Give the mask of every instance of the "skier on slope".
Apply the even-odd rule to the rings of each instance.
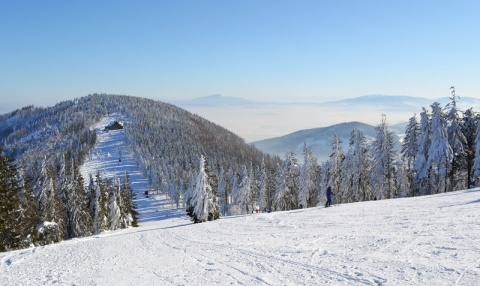
[[[327,203],[326,201],[325,207],[330,207],[332,202],[332,195],[334,195],[332,191],[330,186],[329,186],[326,191]]]

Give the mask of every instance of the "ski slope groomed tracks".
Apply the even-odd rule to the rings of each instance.
[[[162,215],[157,211],[166,203],[164,195],[154,195],[144,196],[145,192],[151,189],[145,176],[139,169],[138,163],[134,160],[132,152],[128,148],[126,142],[126,135],[123,129],[117,130],[105,131],[105,127],[121,117],[117,114],[113,114],[105,117],[94,126],[97,134],[97,144],[87,157],[85,164],[81,168],[81,173],[85,180],[85,184],[88,185],[90,173],[95,179],[95,174],[99,171],[102,177],[114,179],[116,177],[123,179],[127,171],[130,178],[131,186],[137,197],[138,210],[139,214],[139,223],[160,219]]]
[[[0,254],[0,285],[480,285],[480,188],[430,196],[346,204],[331,208],[314,208],[284,212],[264,213],[222,218],[212,222],[193,224],[163,197],[143,203],[141,213],[152,214],[140,222],[140,227],[109,232],[81,239],[75,239],[52,245],[9,252]],[[149,188],[143,179],[135,185]],[[100,140],[98,148],[107,142],[105,138]]]

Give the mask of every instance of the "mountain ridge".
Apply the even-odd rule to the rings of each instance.
[[[305,143],[311,147],[312,151],[319,161],[325,161],[331,153],[331,148],[335,133],[339,138],[343,149],[345,153],[348,151],[351,132],[355,129],[361,130],[366,138],[367,142],[372,142],[376,135],[375,127],[371,125],[357,121],[334,124],[330,126],[301,130],[281,136],[257,141],[251,143],[262,151],[270,154],[280,156],[282,159],[287,151],[292,151],[296,154],[298,158],[302,157],[303,147]],[[394,134],[395,146],[398,151],[400,147],[400,137],[396,134]]]

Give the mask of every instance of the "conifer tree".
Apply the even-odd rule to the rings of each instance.
[[[448,180],[448,176],[453,158],[453,151],[448,141],[448,137],[446,131],[446,120],[438,102],[435,102],[432,106],[432,122],[431,128],[432,132],[431,139],[431,144],[428,153],[427,167],[431,168],[430,179],[430,193],[446,192],[452,190]]]
[[[330,186],[334,194],[339,194],[341,190],[342,170],[342,166],[345,156],[341,144],[341,140],[335,132],[334,134],[334,138],[332,142],[332,152],[329,159],[325,165],[325,172],[324,176],[326,176],[324,179],[326,183],[324,185],[323,192]]]
[[[109,193],[108,180],[101,178],[99,170],[97,172],[95,178],[95,204],[96,204],[94,212],[93,223],[93,228],[94,232],[99,233],[109,229],[108,214]]]
[[[337,195],[340,202],[354,202],[370,200],[372,199],[372,193],[369,177],[370,167],[368,154],[368,150],[366,146],[366,140],[362,131],[356,128],[352,131],[350,141],[350,148],[345,157],[345,159],[342,163],[342,168],[343,172],[341,184],[341,191]]]
[[[267,174],[265,168],[265,163],[264,159],[262,159],[262,163],[260,168],[259,189],[259,198],[258,200],[260,211],[264,211],[266,210],[268,205],[267,200]]]
[[[398,158],[395,163],[396,164],[395,173],[395,185],[397,192],[398,197],[407,197],[412,195],[412,191],[410,184],[411,183],[407,170],[404,165],[404,162],[399,158]]]
[[[118,199],[119,193],[118,188],[113,185],[111,185],[109,189],[110,189],[109,196],[108,213],[109,229],[111,230],[115,230],[121,228],[121,213],[120,208],[118,203]]]
[[[209,164],[204,157],[205,162],[204,164],[204,168],[207,180],[207,184],[211,188],[207,188],[208,200],[208,215],[207,220],[210,221],[218,219],[220,216],[218,201],[218,178],[217,174],[214,169],[214,166]]]
[[[382,123],[376,127],[376,137],[372,145],[372,166],[371,179],[373,184],[374,194],[374,198],[381,199],[387,198],[388,199],[396,197],[398,195],[395,186],[395,151],[393,142],[393,133],[389,131],[385,115],[382,115]]]
[[[226,182],[225,175],[223,167],[220,167],[219,177],[218,190],[218,195],[220,212],[223,216],[227,215],[227,206],[228,204],[227,199],[226,186]]]
[[[477,127],[475,143],[475,156],[473,168],[473,179],[478,187],[479,184],[480,186],[480,124],[478,124]]]
[[[137,204],[137,198],[135,193],[131,186],[130,178],[128,173],[125,173],[125,178],[122,186],[122,190],[123,200],[125,203],[126,209],[128,213],[127,214],[128,226],[137,227],[138,227],[138,216],[139,214],[137,210],[138,209]]]
[[[13,165],[10,159],[2,155],[3,151],[0,146],[0,252],[6,251],[18,248],[21,244],[21,231],[18,227],[17,221],[18,215],[18,211],[20,207],[20,202],[18,198],[18,193],[19,189],[16,178],[16,169]]]
[[[405,162],[408,170],[414,170],[414,165],[418,151],[419,138],[420,126],[418,122],[415,113],[410,119],[405,131],[405,136],[403,140],[401,154],[402,154],[402,158]]]
[[[207,174],[205,171],[205,160],[202,154],[200,158],[199,170],[196,178],[194,187],[192,191],[190,202],[189,204],[192,209],[191,214],[187,212],[187,214],[191,215],[192,219],[195,223],[207,222],[205,221],[209,220],[214,220],[219,218],[219,214],[218,205],[216,201],[216,197],[209,182]]]
[[[310,207],[309,203],[310,199],[314,192],[315,184],[314,186],[314,181],[316,164],[316,160],[310,147],[305,141],[303,150],[304,160],[303,164],[300,169],[299,195],[298,196],[298,208],[305,208]]]
[[[279,210],[292,210],[298,208],[298,204],[299,180],[300,174],[298,162],[295,155],[292,151],[288,151],[285,155],[283,166],[278,177],[277,186],[275,197],[275,204]]]
[[[39,217],[38,206],[36,203],[35,197],[33,194],[33,189],[32,182],[30,178],[26,173],[24,169],[19,169],[18,176],[19,194],[18,196],[20,204],[18,219],[19,228],[22,232],[21,237],[22,238],[21,245],[22,248],[28,247],[35,244],[37,241],[37,237],[36,232],[38,223],[40,219]]]
[[[402,143],[401,158],[405,163],[406,172],[401,173],[406,175],[408,182],[407,182],[411,189],[408,193],[410,196],[414,196],[415,192],[413,183],[415,178],[415,164],[417,157],[419,147],[420,125],[417,120],[415,113],[410,119],[405,131],[405,136]],[[396,164],[399,166],[404,164]]]
[[[248,214],[248,198],[251,188],[251,182],[246,166],[242,164],[242,169],[239,180],[234,180],[234,183],[238,182],[238,185],[234,186],[232,193],[232,201],[233,207],[232,205],[233,214]]]
[[[75,164],[74,160],[72,158],[71,163],[69,181],[66,188],[65,198],[66,204],[66,213],[67,237],[72,238],[84,236],[90,234],[91,226],[91,221],[88,212],[88,202],[84,186],[83,178],[76,168],[78,168]]]
[[[258,206],[258,191],[259,193],[258,187],[258,183],[254,174],[255,172],[252,162],[250,162],[248,169],[248,176],[250,180],[250,187],[247,194],[247,213],[253,213],[256,209]]]
[[[417,154],[415,157],[413,168],[413,179],[412,183],[413,193],[416,195],[423,195],[428,194],[429,188],[429,179],[430,169],[428,165],[427,165],[429,149],[431,144],[431,121],[428,112],[425,108],[421,108],[424,110],[420,114],[420,125],[418,145]]]
[[[452,97],[450,98],[451,102],[446,106],[449,107],[448,113],[446,114],[448,143],[452,149],[452,158],[451,165],[449,169],[448,177],[449,185],[451,185],[450,190],[454,190],[468,188],[467,164],[467,156],[466,152],[467,144],[467,140],[463,132],[464,127],[462,125],[463,123],[459,116],[457,106],[457,97],[455,93],[455,89],[452,85]]]
[[[100,206],[99,202],[100,194],[99,189],[99,185],[94,183],[95,182],[92,175],[90,173],[89,178],[89,183],[88,188],[89,198],[88,196],[89,202],[89,212],[92,222],[92,234],[97,234],[100,232],[99,223],[99,210]]]
[[[44,245],[58,242],[62,240],[62,234],[59,223],[56,223],[64,221],[60,218],[63,216],[61,205],[55,190],[55,182],[48,174],[43,185],[39,195],[40,199],[39,200],[40,204],[39,209],[41,210],[39,219],[40,221],[37,228],[37,244]]]
[[[470,108],[464,112],[462,128],[462,132],[465,137],[466,141],[465,151],[466,161],[466,179],[469,183],[474,182],[473,173],[473,168],[475,157],[475,140],[477,133],[477,129],[480,119],[479,115],[476,115],[472,108]]]

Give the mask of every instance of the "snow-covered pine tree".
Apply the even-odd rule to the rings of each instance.
[[[398,197],[406,197],[411,196],[412,189],[410,185],[410,182],[409,173],[404,164],[403,160],[400,159],[402,158],[397,158],[396,163],[395,161],[396,166],[395,171],[396,169],[395,178],[395,184],[397,191]]]
[[[356,128],[351,132],[350,144],[350,148],[345,157],[345,159],[342,163],[342,169],[343,171],[341,185],[341,191],[336,199],[340,202],[353,202],[364,201],[373,199],[371,186],[369,182],[370,162],[369,164],[368,150],[366,144],[366,139],[361,130]]]
[[[192,193],[189,205],[193,208],[192,216],[192,220],[196,223],[207,222],[205,221],[209,220],[219,219],[219,212],[218,207],[214,193],[211,186],[210,186],[207,174],[205,171],[205,160],[202,154],[200,158],[199,170],[195,182],[194,189],[192,189]]]
[[[473,179],[475,182],[477,187],[478,186],[480,185],[480,124],[478,124],[477,127],[475,143],[475,156],[473,168]]]
[[[24,169],[20,169],[18,172],[18,180],[19,192],[18,196],[20,204],[17,223],[22,231],[21,238],[21,247],[24,248],[33,245],[37,242],[36,231],[38,223],[40,220],[39,216],[38,207],[35,197],[33,194],[33,188],[32,183],[30,177],[26,173]]]
[[[372,180],[374,198],[381,199],[388,199],[396,197],[398,194],[395,185],[395,151],[393,141],[393,133],[389,131],[386,116],[382,114],[382,121],[376,128],[376,137],[372,145],[372,161],[371,182]]]
[[[298,195],[298,208],[303,208],[312,207],[309,204],[311,197],[315,192],[315,185],[314,181],[317,163],[310,146],[309,147],[305,141],[303,151],[304,160],[303,164],[300,168],[299,192]]]
[[[193,218],[194,205],[192,204],[192,200],[193,192],[195,188],[195,179],[193,176],[190,178],[190,182],[188,187],[184,195],[184,202],[185,210],[187,215]]]
[[[423,110],[420,114],[420,124],[418,146],[417,152],[413,166],[413,174],[412,187],[414,195],[423,195],[428,194],[429,186],[429,177],[430,169],[427,164],[428,158],[428,154],[431,143],[431,122],[429,112],[424,108],[421,109]]]
[[[223,217],[227,215],[227,208],[228,204],[227,201],[226,184],[225,173],[223,167],[220,167],[219,175],[218,188],[218,196],[220,213]]]
[[[2,156],[3,149],[0,146],[0,252],[16,249],[21,245],[21,241],[20,237],[21,231],[17,223],[18,215],[18,211],[20,207],[20,202],[17,196],[19,189],[16,176],[16,169],[9,158]]]
[[[239,180],[234,180],[235,185],[232,192],[232,205],[230,208],[230,213],[233,215],[244,214],[248,213],[247,207],[248,203],[247,199],[250,192],[251,184],[251,180],[248,174],[247,166],[243,165],[242,164],[242,168]]]
[[[292,210],[298,208],[298,203],[299,181],[300,173],[299,169],[298,162],[295,155],[293,151],[286,151],[285,158],[283,164],[282,170],[280,172],[282,173],[280,177],[278,177],[276,192],[275,197],[275,201],[276,209],[283,210]]]
[[[448,176],[453,158],[453,151],[448,141],[448,136],[446,130],[447,125],[445,116],[438,102],[435,102],[432,106],[432,119],[431,128],[432,132],[431,139],[431,144],[428,153],[427,165],[432,171],[430,174],[430,193],[441,193],[451,191],[451,187],[448,180]]]
[[[115,230],[121,228],[121,212],[120,207],[118,203],[119,190],[117,186],[113,185],[111,185],[109,189],[110,189],[109,194],[108,214],[109,228],[111,230]]]
[[[416,155],[417,157],[419,146],[420,126],[415,113],[410,119],[405,131],[405,136],[402,143],[401,159],[405,164],[397,163],[397,167],[405,165],[406,171],[402,171],[402,174],[405,174],[408,181],[408,185],[411,189],[407,194],[414,197],[415,192],[413,186],[413,182],[414,178]],[[397,170],[397,173],[401,170]]]
[[[96,172],[95,179],[95,203],[97,204],[95,212],[95,216],[93,218],[93,230],[99,233],[109,229],[108,211],[109,197],[109,180],[105,179],[102,179],[99,171]]]
[[[467,164],[467,158],[466,153],[467,141],[462,131],[464,130],[462,125],[463,123],[459,116],[459,112],[457,108],[457,97],[455,93],[455,89],[452,85],[452,97],[450,98],[451,102],[446,107],[449,109],[446,115],[447,127],[447,132],[448,142],[452,149],[453,154],[452,159],[451,166],[447,175],[449,184],[451,185],[450,190],[455,190],[468,188]]]
[[[130,177],[128,173],[129,172],[125,172],[124,180],[123,181],[121,191],[122,200],[124,204],[126,213],[125,220],[126,222],[125,227],[138,227],[138,217],[139,213],[137,211],[136,195],[131,186]]]
[[[414,165],[418,151],[419,145],[418,147],[419,141],[420,125],[418,122],[415,113],[409,120],[409,122],[405,130],[405,136],[402,143],[401,158],[405,163],[409,171],[414,169]]]
[[[91,217],[92,221],[92,234],[97,234],[100,232],[99,223],[99,210],[100,206],[99,201],[100,196],[99,185],[94,183],[95,182],[92,175],[90,173],[89,178],[88,192],[89,196],[88,195],[89,203],[89,213]]]
[[[326,184],[324,184],[323,192],[323,196],[325,196],[325,190],[329,187],[331,187],[332,191],[335,195],[339,194],[341,192],[342,170],[342,165],[345,158],[345,155],[342,148],[340,139],[336,133],[333,133],[334,137],[332,143],[332,152],[330,156],[325,165],[326,169],[325,178]],[[338,203],[338,198],[334,197],[335,202]]]
[[[469,183],[475,181],[473,175],[473,169],[475,158],[475,140],[476,138],[478,125],[480,120],[480,116],[474,112],[472,107],[464,112],[463,121],[462,127],[463,127],[462,133],[464,134],[467,143],[465,147],[466,159],[466,167],[467,179]]]
[[[250,187],[247,194],[247,213],[251,213],[255,211],[255,210],[258,206],[258,191],[259,193],[258,187],[258,183],[254,174],[255,172],[259,170],[254,170],[254,168],[252,162],[250,162],[248,169],[248,176],[250,179]]]
[[[63,213],[60,212],[61,208],[61,204],[56,194],[54,181],[48,174],[39,195],[39,207],[42,211],[41,210],[40,215],[41,215],[39,224],[38,224],[36,236],[37,244],[41,245],[50,244],[58,242],[62,240],[62,234],[59,225],[57,221],[61,222]]]
[[[205,170],[207,182],[207,185],[210,186],[207,190],[208,200],[208,215],[207,220],[212,221],[220,218],[220,212],[218,202],[218,176],[214,169],[215,168],[205,160]]]
[[[40,162],[40,175],[37,180],[35,186],[35,192],[37,196],[38,209],[40,213],[40,222],[49,221],[46,217],[46,206],[50,203],[47,202],[48,198],[48,194],[54,186],[49,184],[51,182],[49,173],[47,168],[46,157]]]
[[[131,218],[129,202],[128,198],[130,194],[129,190],[124,189],[124,184],[119,177],[116,177],[115,182],[116,182],[115,187],[118,189],[117,194],[117,201],[120,211],[120,221],[119,228],[127,228],[130,226]]]
[[[267,202],[267,174],[265,168],[265,163],[264,159],[262,159],[262,163],[260,169],[260,176],[258,180],[259,190],[259,196],[258,200],[259,208],[262,212],[266,210],[268,205]]]
[[[90,231],[92,228],[88,208],[88,202],[84,185],[83,176],[78,172],[78,168],[75,163],[74,159],[71,160],[70,178],[66,190],[66,213],[67,237],[70,238],[80,237],[91,234]]]

